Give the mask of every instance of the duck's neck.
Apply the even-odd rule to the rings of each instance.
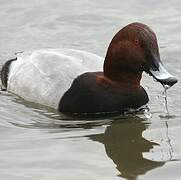
[[[131,75],[127,73],[121,73],[121,75],[118,75],[118,76],[106,74],[104,72],[104,75],[105,79],[113,84],[115,84],[115,86],[122,87],[124,89],[139,89],[140,87],[141,74],[136,76],[135,75]]]
[[[142,75],[142,72],[137,72],[133,71],[125,66],[121,66],[118,64],[112,62],[116,62],[117,61],[105,59],[104,66],[104,75],[106,79],[108,79],[113,82],[122,87],[126,89],[136,89],[140,88],[140,83]]]

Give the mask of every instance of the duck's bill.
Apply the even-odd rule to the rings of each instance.
[[[157,68],[153,68],[155,69],[151,68],[149,69],[149,73],[159,82],[163,85],[167,85],[171,87],[172,86],[176,83],[177,83],[177,79],[167,71],[161,62],[160,61],[157,65]]]

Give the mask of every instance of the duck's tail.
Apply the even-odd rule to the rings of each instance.
[[[11,62],[12,62],[18,59],[16,58],[18,57],[11,59],[5,62],[5,63],[2,67],[0,74],[0,78],[1,78],[2,85],[1,89],[6,90],[7,88],[8,83],[7,85],[8,81],[7,83],[8,80],[9,69]]]

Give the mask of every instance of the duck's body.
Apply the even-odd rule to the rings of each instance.
[[[177,82],[176,78],[175,78],[165,70],[161,62],[158,48],[156,36],[152,30],[146,25],[139,23],[132,23],[120,30],[113,38],[109,46],[105,59],[102,58],[94,54],[77,50],[41,50],[33,52],[19,54],[16,59],[6,62],[2,69],[1,76],[2,81],[7,90],[16,94],[29,101],[38,103],[55,108],[64,113],[82,113],[115,112],[123,112],[131,108],[138,108],[144,105],[148,102],[148,97],[146,92],[140,84],[143,70],[148,73],[161,83],[171,86]]]
[[[17,59],[12,61],[9,67],[9,71],[7,83],[7,90],[24,98],[25,100],[38,103],[58,109],[59,102],[64,93],[69,89],[74,79],[81,74],[86,72],[97,71],[101,71],[103,64],[103,58],[100,57],[94,54],[83,51],[78,50],[66,49],[44,49],[31,52],[27,52],[21,53],[17,55]]]

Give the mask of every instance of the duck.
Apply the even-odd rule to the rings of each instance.
[[[85,114],[106,113],[110,113],[114,112],[119,113],[123,113],[131,109],[137,109],[147,104],[149,100],[148,94],[147,93],[140,83],[142,77],[142,73],[145,72],[154,78],[158,82],[164,85],[172,86],[177,83],[177,79],[167,71],[162,62],[160,57],[156,34],[154,32],[150,27],[145,24],[137,22],[135,22],[125,26],[115,34],[108,47],[105,58],[99,56],[95,54],[81,50],[69,49],[42,49],[33,51],[17,53],[16,57],[5,62],[1,71],[1,79],[3,87],[8,91],[19,96],[27,101],[33,102],[54,108],[63,113],[72,114]]]

